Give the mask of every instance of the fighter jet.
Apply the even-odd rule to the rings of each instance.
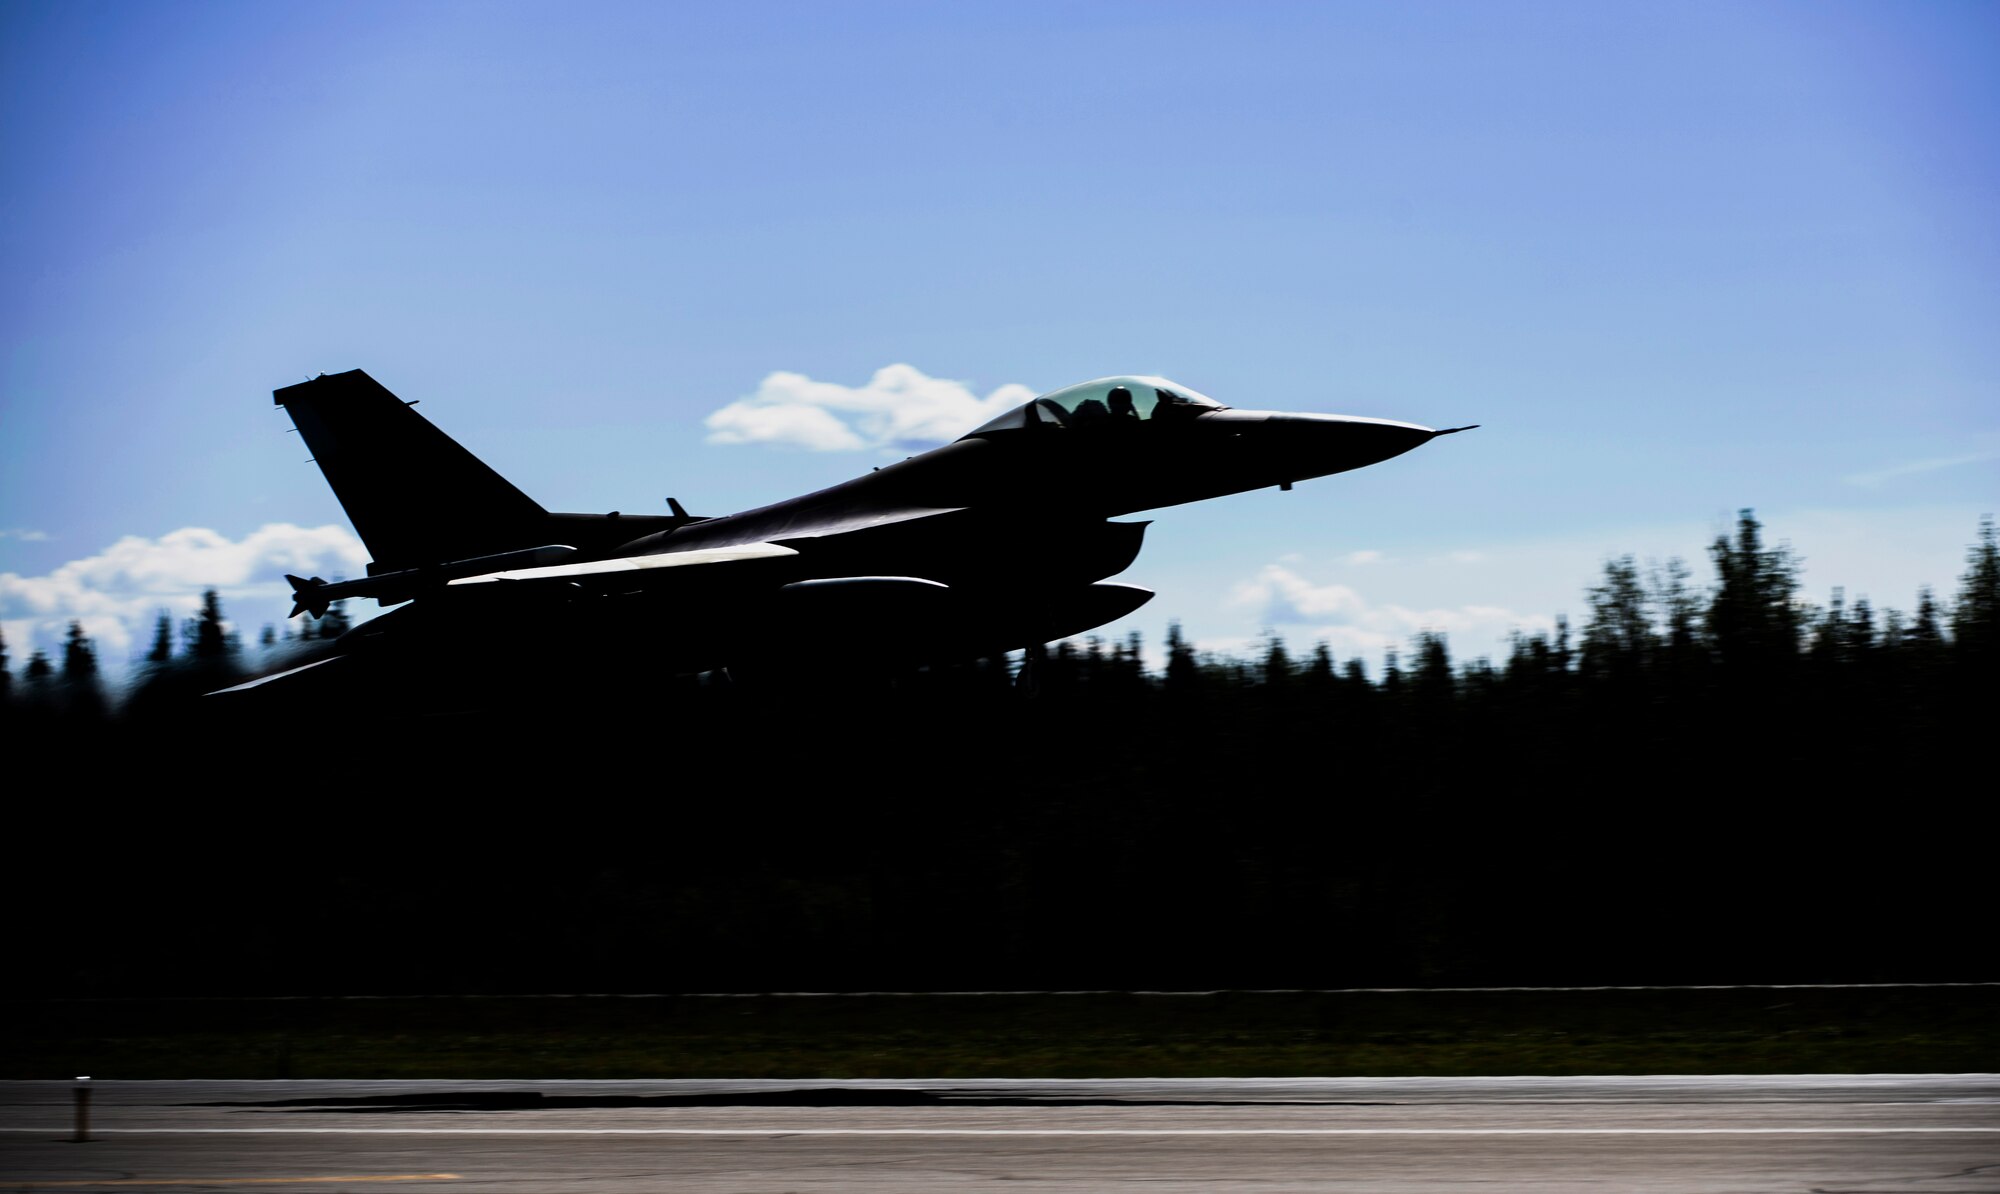
[[[945,445],[823,490],[723,517],[694,517],[669,497],[670,515],[550,513],[359,369],[275,390],[373,559],[363,579],[292,578],[296,615],[323,616],[335,600],[366,598],[403,607],[364,623],[341,638],[338,657],[434,658],[439,650],[477,653],[495,628],[532,618],[544,651],[614,643],[678,674],[848,660],[864,645],[874,664],[907,664],[990,656],[1075,635],[1130,613],[1154,594],[1134,585],[1106,581],[1135,561],[1147,523],[1119,516],[1367,467],[1454,431],[1376,418],[1234,409],[1161,376],[1109,376],[1048,392]]]

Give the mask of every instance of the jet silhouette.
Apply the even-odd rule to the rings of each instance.
[[[402,606],[343,635],[335,658],[238,687],[253,688],[344,659],[371,657],[455,668],[484,648],[488,635],[528,619],[542,631],[544,653],[625,644],[649,666],[681,674],[839,662],[866,646],[873,663],[902,665],[994,655],[1082,633],[1133,611],[1154,594],[1134,585],[1106,582],[1136,559],[1147,522],[1113,521],[1122,515],[1367,467],[1453,431],[1382,419],[1233,409],[1162,377],[1117,375],[1059,389],[1007,412],[950,443],[820,491],[723,517],[693,517],[670,497],[671,515],[550,513],[359,369],[275,390],[373,558],[365,578],[335,582],[293,576],[294,614],[324,615],[332,601],[359,597]]]

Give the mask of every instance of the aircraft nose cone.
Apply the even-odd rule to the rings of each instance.
[[[1274,413],[1266,423],[1266,434],[1294,480],[1363,468],[1406,452],[1441,434],[1431,428],[1404,422],[1348,416]]]

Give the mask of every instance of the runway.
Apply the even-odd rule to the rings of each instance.
[[[1010,1190],[1086,1191],[1125,1186],[1153,1191],[1373,1191],[1584,1189],[1851,1194],[2000,1191],[2000,1075],[1146,1080],[403,1082],[110,1082],[93,1084],[91,1143],[71,1143],[73,1083],[0,1082],[0,1189],[390,1188],[447,1191],[827,1191],[960,1189],[1004,1181]]]

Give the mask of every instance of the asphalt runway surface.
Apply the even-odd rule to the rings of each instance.
[[[1843,1076],[1141,1080],[353,1082],[307,1081],[102,1082],[92,1086],[92,1141],[73,1143],[72,1082],[0,1082],[0,1190],[305,1190],[721,1192],[955,1190],[1005,1182],[1009,1191],[1423,1191],[1470,1189],[1935,1194],[2000,1191],[2000,1074]]]

